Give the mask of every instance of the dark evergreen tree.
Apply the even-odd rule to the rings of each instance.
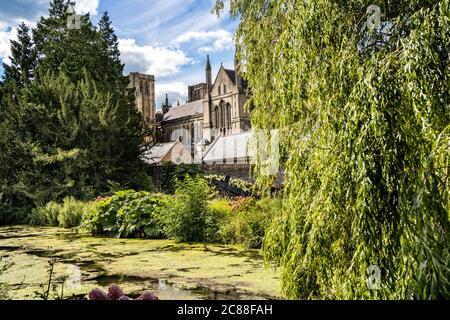
[[[108,16],[104,15],[98,31],[93,25],[87,15],[81,16],[80,29],[67,28],[67,19],[71,13],[69,9],[73,3],[61,0],[53,0],[50,6],[49,16],[41,18],[33,32],[33,40],[36,50],[34,57],[30,62],[32,73],[28,73],[28,84],[23,87],[17,86],[16,81],[6,81],[0,114],[0,224],[24,222],[20,213],[24,213],[51,200],[58,201],[69,195],[82,199],[88,199],[108,192],[110,185],[139,189],[152,186],[140,158],[143,143],[143,121],[126,89],[127,78],[122,75],[123,67],[120,62],[117,39]]]
[[[120,56],[119,46],[118,39],[111,22],[108,12],[106,11],[103,15],[99,22],[98,28],[102,39],[102,44],[104,48],[105,52],[108,57],[107,64],[105,62],[104,66],[105,70],[108,70],[108,76],[111,77],[109,80],[123,79],[123,72],[124,66],[121,61]]]
[[[21,23],[17,30],[19,39],[11,41],[11,57],[10,55],[11,64],[9,65],[3,63],[4,75],[4,82],[15,81],[19,87],[28,86],[32,81],[34,72],[36,68],[36,51],[34,47],[30,33],[30,28],[25,23]]]
[[[41,58],[43,53],[58,53],[57,47],[55,47],[55,42],[62,41],[63,32],[66,30],[67,24],[68,11],[71,5],[70,1],[64,0],[53,0],[50,5],[48,17],[42,17],[37,23],[36,27],[33,31],[33,38],[38,52]]]
[[[21,178],[29,193],[38,205],[42,205],[51,200],[60,200],[67,195],[89,199],[97,195],[108,191],[108,183],[112,181],[131,187],[140,187],[133,183],[134,178],[141,176],[142,164],[139,159],[140,147],[143,143],[141,132],[141,117],[134,108],[129,108],[126,96],[102,92],[89,74],[85,71],[85,79],[76,83],[72,82],[68,76],[62,73],[56,78],[49,73],[44,75],[29,88],[23,92],[19,105],[21,116],[19,130],[24,133],[24,139],[33,145],[32,150],[33,161],[30,169],[23,172]]]
[[[54,0],[50,8],[48,17],[42,17],[35,28],[33,35],[39,57],[39,69],[42,70],[42,74],[50,70],[52,73],[57,74],[61,71],[65,73],[74,81],[78,81],[84,79],[83,70],[83,66],[89,71],[96,81],[105,81],[107,78],[108,70],[103,68],[105,64],[109,63],[107,54],[103,48],[101,35],[94,27],[90,19],[89,13],[78,17],[80,23],[79,28],[68,28],[68,19],[74,14],[73,7],[73,2],[58,0]]]

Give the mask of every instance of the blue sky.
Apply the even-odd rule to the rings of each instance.
[[[77,0],[76,10],[80,13],[90,12],[93,21],[96,23],[104,11],[108,11],[112,19],[113,25],[120,40],[120,48],[122,59],[126,66],[125,73],[136,72],[153,74],[156,78],[157,106],[159,108],[166,93],[169,93],[171,102],[175,104],[178,99],[183,103],[187,97],[187,85],[204,82],[204,65],[206,58],[206,54],[210,54],[214,74],[218,69],[222,61],[225,67],[233,68],[234,52],[232,37],[236,27],[236,23],[230,20],[226,14],[222,18],[218,18],[210,12],[214,0]],[[33,26],[40,17],[47,14],[50,0],[0,0],[0,60],[8,63],[9,47],[9,40],[15,38],[15,29],[21,21]]]

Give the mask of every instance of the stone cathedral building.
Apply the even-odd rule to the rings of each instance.
[[[247,100],[246,91],[247,87],[246,82],[242,80],[234,70],[225,69],[222,64],[213,82],[210,60],[208,55],[205,70],[205,82],[194,85],[188,87],[188,101],[182,105],[173,106],[169,105],[168,96],[162,107],[162,113],[157,115],[157,121],[161,139],[161,142],[170,142],[178,139],[182,141],[187,139],[194,143],[197,143],[203,140],[211,143],[220,136],[224,136],[241,133],[250,129],[249,115],[244,109],[244,105]]]
[[[212,69],[209,56],[207,56],[205,71],[205,81],[188,87],[188,100],[183,104],[179,103],[175,106],[170,105],[167,94],[160,112],[156,112],[155,97],[155,77],[136,73],[130,73],[130,86],[135,92],[137,109],[142,113],[148,126],[154,129],[155,135],[152,139],[154,146],[149,152],[150,163],[157,163],[168,158],[167,154],[175,148],[183,160],[189,157],[194,157],[194,151],[201,148],[205,155],[214,144],[218,144],[218,140],[231,137],[240,144],[245,143],[251,130],[249,113],[245,111],[244,106],[248,98],[247,93],[247,84],[234,70],[226,69],[222,64],[213,81]],[[179,151],[181,143],[190,154],[182,155]]]
[[[156,114],[155,84],[155,77],[151,75],[147,75],[138,73],[130,73],[129,78],[129,88],[135,91],[135,96],[136,106],[139,111],[142,115],[146,124],[150,126],[154,125]]]

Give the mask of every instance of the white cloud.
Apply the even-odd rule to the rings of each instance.
[[[1,22],[0,23],[0,56],[5,64],[9,65],[11,62],[9,58],[11,54],[10,49],[10,41],[12,40],[16,40],[17,38],[17,30],[14,28],[6,28],[5,24]]]
[[[99,4],[100,0],[76,0],[75,9],[75,11],[79,14],[84,14],[89,13],[93,16],[97,15],[97,11]]]
[[[10,41],[13,40],[17,40],[17,28],[13,27],[10,27],[10,23],[4,21],[0,21],[0,57],[5,64],[10,65],[11,62],[9,58],[11,54],[10,50],[11,46]],[[30,29],[35,27],[36,22],[18,18],[11,21],[13,25],[18,25],[23,22],[27,25]]]
[[[163,83],[159,83],[157,80],[155,87],[155,92],[157,103],[157,108],[159,109],[165,99],[165,95],[168,94],[169,96],[169,102],[174,106],[176,106],[178,101],[182,104],[186,102],[188,91],[188,86],[185,82],[178,81]]]
[[[197,42],[205,45],[198,48],[198,52],[203,53],[207,53],[220,51],[232,49],[234,47],[233,36],[230,32],[222,29],[215,31],[199,31],[188,32],[183,34],[177,38],[175,42],[179,44],[190,42]]]
[[[129,71],[136,71],[154,75],[158,77],[163,77],[173,75],[180,71],[181,66],[189,64],[193,62],[193,60],[187,57],[183,51],[177,48],[169,48],[156,45],[157,46],[139,46],[134,39],[119,39],[119,48],[123,62]]]

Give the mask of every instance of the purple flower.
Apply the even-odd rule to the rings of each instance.
[[[119,301],[134,300],[124,294],[123,290],[116,284],[111,284],[108,290],[108,294],[97,288],[92,290],[89,294],[90,300],[98,301],[103,300],[110,300]],[[160,300],[157,296],[147,291],[140,296],[135,300],[144,300],[148,301],[155,300]]]
[[[95,289],[93,289],[89,294],[89,296],[90,300],[97,301],[99,301],[108,300],[108,296],[101,290],[97,288]]]
[[[151,293],[146,291],[147,292],[145,292],[135,300],[143,300],[147,301],[158,300],[160,299],[155,295]]]
[[[118,299],[125,295],[124,294],[123,290],[116,284],[111,284],[108,291],[108,298],[111,300],[120,300]]]
[[[108,197],[102,196],[98,196],[95,201],[97,203],[101,201],[110,198]]]

